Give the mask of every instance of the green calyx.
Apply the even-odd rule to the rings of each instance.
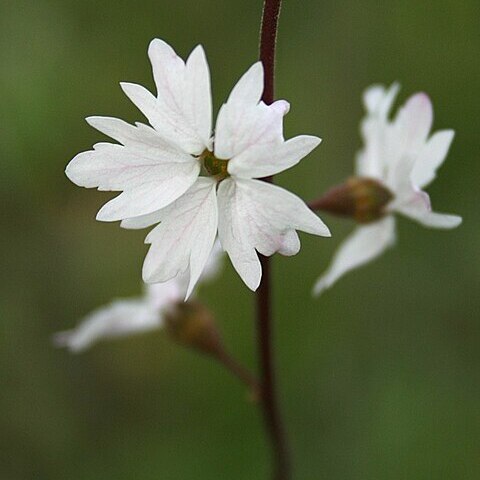
[[[228,164],[228,160],[222,160],[215,157],[212,152],[206,150],[201,154],[200,158],[203,167],[208,174],[214,177],[218,180],[222,180],[230,175],[227,168]]]
[[[393,193],[389,189],[376,179],[363,177],[352,177],[342,184],[332,188],[320,199],[314,204],[313,208],[329,212],[337,215],[349,217],[362,224],[367,224],[378,220],[384,216],[386,207],[394,197]]]
[[[347,181],[347,185],[350,190],[350,194],[354,204],[353,218],[359,223],[368,223],[376,221],[384,216],[386,207],[394,197],[393,193],[385,186],[376,180],[369,178],[355,177],[357,178],[351,178]]]

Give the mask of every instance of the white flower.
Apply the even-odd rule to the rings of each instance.
[[[56,345],[66,347],[73,352],[80,352],[90,347],[99,340],[125,336],[149,331],[161,328],[163,321],[162,317],[163,307],[167,307],[172,301],[178,300],[176,280],[161,284],[148,285],[143,296],[136,298],[115,300],[103,307],[98,308],[84,318],[80,324],[72,330],[55,334],[54,341]]]
[[[202,46],[196,47],[185,63],[165,41],[156,39],[150,44],[149,51],[157,93],[156,97],[141,86],[128,83],[122,84],[123,90],[147,118],[152,127],[140,124],[133,126],[115,118],[89,117],[88,123],[121,144],[102,143],[95,145],[94,150],[78,154],[65,169],[68,176],[77,185],[124,192],[103,206],[96,218],[105,221],[121,220],[124,228],[142,228],[161,222],[147,237],[147,242],[152,244],[143,268],[143,278],[148,283],[164,282],[189,270],[190,276],[187,298],[205,266],[217,233],[235,268],[247,285],[254,291],[260,283],[261,268],[257,253],[270,255],[277,251],[285,255],[293,255],[299,251],[300,245],[296,230],[324,236],[330,235],[327,227],[298,197],[279,187],[271,185],[257,179],[275,174],[294,166],[320,143],[320,139],[312,136],[298,136],[287,141],[283,137],[283,116],[289,111],[289,104],[281,99],[268,106],[260,101],[263,89],[263,69],[261,63],[254,64],[238,82],[218,114],[214,138],[212,134],[212,108],[209,69]]]
[[[183,275],[166,282],[150,285],[146,285],[143,295],[139,297],[115,300],[105,306],[98,308],[84,318],[78,326],[71,330],[55,334],[53,340],[57,346],[66,347],[73,352],[81,352],[100,340],[128,336],[158,329],[163,326],[164,317],[178,302],[183,301],[188,284],[188,279]],[[202,283],[217,276],[223,255],[217,241],[201,277]]]
[[[328,270],[317,282],[313,290],[317,295],[329,287],[347,272],[376,258],[395,242],[395,212],[404,215],[427,227],[449,229],[457,227],[461,222],[460,216],[432,212],[429,195],[422,190],[434,180],[437,170],[446,158],[454,134],[453,130],[442,130],[430,135],[433,118],[432,104],[426,94],[420,92],[410,97],[393,120],[389,120],[389,113],[399,90],[398,84],[394,84],[389,89],[376,85],[367,89],[364,95],[364,102],[367,113],[362,123],[362,132],[364,146],[357,156],[356,172],[357,176],[376,179],[393,194],[393,198],[386,208],[387,216],[377,221],[357,228],[354,232],[339,248]]]

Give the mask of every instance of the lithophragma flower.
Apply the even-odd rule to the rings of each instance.
[[[189,281],[186,275],[180,275],[166,282],[145,285],[143,295],[138,297],[117,299],[106,305],[95,310],[85,317],[76,327],[71,330],[56,333],[53,338],[54,343],[60,347],[65,347],[75,353],[82,352],[102,340],[118,338],[156,330],[164,326],[165,316],[174,310],[177,303],[184,300]],[[214,279],[219,271],[223,254],[217,241],[216,242],[200,278],[201,283]]]
[[[410,218],[427,227],[449,229],[457,227],[461,222],[460,216],[432,212],[429,195],[423,190],[434,180],[437,170],[445,159],[454,136],[453,130],[442,130],[430,135],[433,119],[433,109],[429,97],[423,93],[418,93],[410,97],[393,120],[389,120],[389,114],[399,89],[398,85],[394,84],[389,88],[377,85],[371,87],[364,93],[364,100],[366,115],[362,122],[361,129],[364,145],[357,158],[356,175],[361,178],[374,179],[389,192],[390,200],[384,208],[383,217],[365,225],[359,226],[349,238],[340,246],[328,270],[316,283],[314,290],[317,295],[330,286],[347,272],[376,258],[395,242],[395,221],[394,214],[400,214]]]
[[[317,137],[302,135],[285,141],[283,135],[283,118],[290,108],[284,99],[267,106],[261,100],[263,85],[263,69],[261,63],[256,63],[243,75],[218,113],[214,135],[212,131],[212,106],[209,69],[202,46],[196,46],[185,63],[166,42],[156,39],[151,42],[149,50],[157,92],[156,97],[139,85],[122,83],[123,90],[149,121],[151,127],[138,123],[134,126],[115,118],[89,117],[88,123],[120,144],[101,143],[94,146],[94,150],[79,154],[68,165],[66,173],[73,182],[81,186],[123,192],[99,210],[97,219],[104,221],[121,221],[124,228],[143,228],[159,223],[146,238],[151,247],[144,263],[143,276],[146,282],[164,282],[189,270],[190,278],[187,297],[191,292],[205,265],[218,231],[220,241],[242,279],[253,291],[258,287],[261,277],[261,268],[257,252],[267,256],[277,252],[286,255],[294,255],[299,251],[300,243],[296,230],[329,237],[329,230],[300,198],[285,190],[257,179],[284,171],[297,163],[321,142]]]

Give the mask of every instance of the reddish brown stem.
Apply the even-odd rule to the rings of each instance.
[[[261,283],[257,291],[257,318],[258,346],[260,370],[261,396],[261,404],[265,425],[271,442],[274,466],[273,475],[273,480],[289,480],[291,476],[291,468],[289,452],[282,420],[278,404],[272,343],[273,339],[272,324],[272,316],[271,279],[270,262],[268,257],[260,256],[263,274]],[[264,69],[264,89],[262,99],[267,105],[271,104],[274,100],[275,54],[276,40],[281,3],[281,0],[265,0],[263,10],[260,43],[260,56]],[[272,182],[273,178],[268,176],[265,181]]]

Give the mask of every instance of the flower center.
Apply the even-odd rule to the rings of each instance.
[[[227,168],[228,164],[228,160],[222,160],[215,157],[213,153],[206,149],[199,157],[202,163],[203,167],[208,174],[215,177],[219,181],[220,181],[229,176],[228,170]]]

